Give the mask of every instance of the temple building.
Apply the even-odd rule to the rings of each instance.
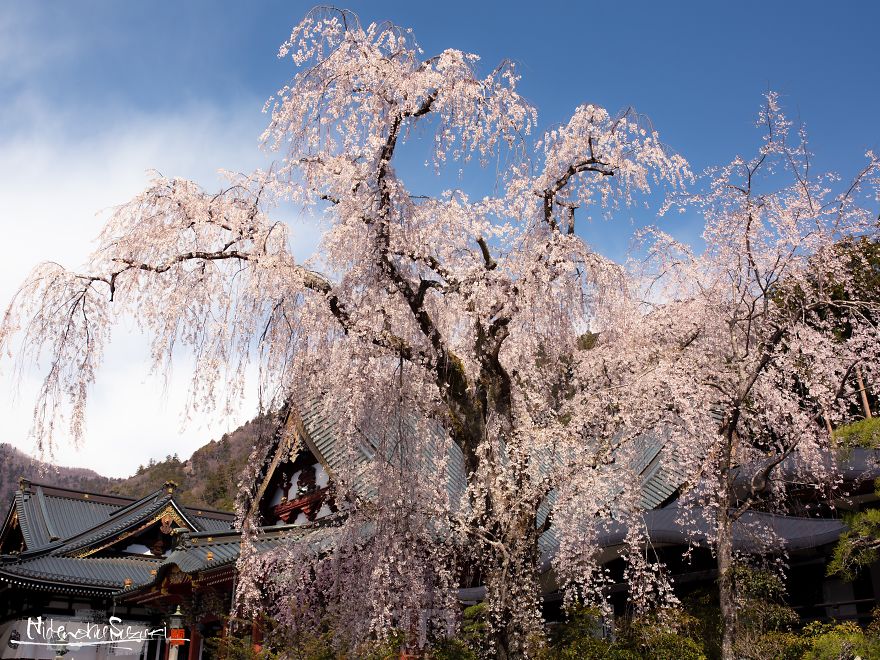
[[[135,604],[116,603],[115,596],[130,586],[151,582],[165,559],[171,554],[176,534],[229,533],[235,516],[225,512],[182,506],[175,494],[175,485],[170,482],[157,491],[138,499],[79,491],[22,479],[0,530],[0,658],[55,658],[60,651],[72,652],[69,657],[87,659],[123,655],[146,658],[163,657],[164,637],[157,634],[146,640],[146,632],[158,628],[155,613]],[[119,620],[119,643],[111,644],[110,616]]]
[[[231,608],[236,563],[241,549],[241,534],[233,529],[234,514],[182,505],[172,482],[140,499],[73,490],[22,478],[0,532],[0,658],[54,659],[63,652],[67,658],[88,660],[122,656],[152,660],[165,660],[172,655],[169,640],[171,616],[182,610],[185,629],[184,643],[175,650],[178,660],[211,657],[205,639],[226,635],[225,620]],[[320,453],[304,435],[298,415],[287,420],[276,432],[258,483],[255,504],[265,525],[254,542],[258,551],[315,534],[322,518],[337,510],[329,494],[330,474]],[[259,629],[253,629],[253,640],[259,643]],[[294,456],[290,456],[293,445],[302,447]]]
[[[70,645],[71,659],[128,656],[152,660],[166,660],[171,657],[166,628],[174,612],[183,612],[184,642],[175,651],[178,660],[210,658],[210,640],[225,637],[242,542],[232,514],[184,506],[176,497],[173,483],[139,500],[74,491],[22,480],[0,533],[0,655],[4,658],[55,658],[50,646],[25,646],[35,635],[39,620],[76,631],[115,617],[145,639],[92,646]],[[355,455],[340,446],[327,411],[319,404],[302,404],[287,410],[271,440],[252,490],[252,511],[264,525],[254,537],[257,553],[284,544],[329,539],[330,528],[324,524],[337,509],[332,488],[334,476],[344,465],[365,464],[375,458],[381,444],[367,431]],[[790,600],[805,620],[840,618],[866,621],[880,594],[880,564],[852,583],[825,576],[825,566],[836,541],[845,529],[837,510],[874,504],[872,479],[880,475],[876,452],[855,449],[843,462],[843,476],[851,496],[836,502],[836,510],[792,506],[792,516],[749,511],[734,528],[734,545],[740,552],[765,552],[753,537],[756,529],[769,530],[788,554],[790,569]],[[683,478],[661,436],[643,439],[632,468],[640,482],[645,526],[654,551],[670,567],[677,590],[710,584],[718,575],[705,541],[710,532],[697,526],[686,529],[678,522],[677,493]],[[551,612],[561,598],[549,567],[559,544],[552,525],[539,540],[548,579],[544,601]],[[605,563],[617,572],[627,529],[609,525],[599,534]],[[460,451],[452,444],[446,461],[451,490],[464,488],[464,469]],[[486,591],[477,583],[463,583],[458,595],[463,603],[479,601]],[[255,624],[249,626],[250,643],[260,646],[261,632]],[[621,582],[612,593],[618,604],[625,602],[625,585]],[[681,558],[690,543],[698,545],[687,563]]]

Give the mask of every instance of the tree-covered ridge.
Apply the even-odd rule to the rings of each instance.
[[[110,492],[121,480],[104,477],[89,469],[57,466],[35,459],[7,443],[0,443],[0,504],[4,516],[10,504],[14,493],[19,488],[19,479],[25,477],[37,481],[49,481],[60,487],[101,492]]]
[[[232,511],[242,470],[261,432],[265,433],[270,424],[266,417],[258,417],[216,440],[212,440],[194,452],[188,460],[181,461],[177,455],[166,456],[163,461],[153,461],[139,468],[136,473],[116,486],[118,494],[138,497],[160,488],[165,481],[172,480],[178,484],[180,496],[184,503],[191,506],[202,506]]]
[[[135,474],[125,479],[109,478],[87,469],[58,466],[36,460],[6,443],[0,444],[0,501],[5,508],[9,505],[22,476],[37,481],[49,481],[58,486],[95,492],[138,498],[158,489],[169,479],[179,485],[178,493],[183,504],[232,511],[241,472],[258,437],[269,425],[266,417],[257,417],[231,432],[198,448],[188,459],[181,460],[177,454],[167,456],[161,461],[151,460],[145,465],[140,466]]]

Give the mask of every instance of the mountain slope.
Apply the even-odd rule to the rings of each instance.
[[[11,502],[14,491],[19,487],[19,479],[24,477],[37,481],[47,481],[62,487],[103,492],[108,492],[119,482],[124,480],[105,477],[89,469],[56,466],[36,460],[7,443],[0,443],[0,512],[0,516],[4,515]]]
[[[56,466],[38,461],[6,443],[0,443],[0,516],[5,514],[21,476],[36,481],[48,481],[59,486],[138,498],[161,487],[164,482],[171,480],[177,482],[182,502],[191,506],[232,510],[240,474],[255,443],[262,433],[271,432],[269,417],[258,417],[216,440],[212,440],[194,452],[188,460],[182,462],[176,455],[168,456],[162,461],[151,460],[146,466],[141,466],[135,474],[125,479],[108,478],[87,469]]]

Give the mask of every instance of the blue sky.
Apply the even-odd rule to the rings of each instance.
[[[751,125],[762,93],[769,88],[779,91],[790,114],[806,122],[820,166],[848,175],[857,171],[865,148],[876,148],[880,139],[880,76],[874,44],[880,16],[880,3],[808,2],[694,2],[564,3],[502,2],[353,2],[346,4],[366,21],[388,19],[412,29],[428,54],[450,46],[480,54],[487,68],[507,57],[519,63],[523,77],[520,89],[538,108],[542,127],[565,121],[577,103],[593,102],[615,111],[631,105],[651,119],[668,145],[686,156],[697,170],[751,150],[758,136]],[[12,36],[14,52],[0,75],[0,134],[32,129],[35,115],[49,113],[67,139],[86,139],[124,126],[129,117],[185,117],[197,121],[201,111],[242,131],[231,138],[243,141],[249,130],[254,142],[264,122],[261,105],[292,73],[291,62],[276,59],[276,48],[312,2],[103,2],[6,3],[0,11],[0,31]],[[628,229],[604,226],[592,232],[591,241],[613,256],[620,256],[626,244]],[[206,168],[226,167],[246,169],[249,163],[205,163]]]
[[[562,122],[579,102],[590,101],[615,109],[632,104],[650,116],[669,142],[699,166],[731,154],[749,134],[749,123],[761,93],[769,87],[782,92],[791,111],[800,113],[811,129],[817,150],[837,168],[877,137],[880,69],[875,49],[880,7],[877,3],[749,2],[603,3],[347,2],[364,20],[387,19],[412,28],[427,53],[451,46],[480,54],[487,66],[509,57],[522,66],[522,91],[540,110],[543,124]],[[0,25],[16,49],[0,79],[2,132],[26,126],[30,119],[7,101],[28,89],[71,118],[70,131],[87,136],[123,119],[127,110],[166,114],[197,103],[227,107],[255,100],[254,112],[291,72],[291,64],[275,59],[276,47],[313,3],[295,2],[12,2],[0,8]]]
[[[217,167],[246,171],[266,161],[256,144],[264,124],[263,101],[293,74],[292,62],[276,60],[277,48],[312,2],[32,2],[8,0],[0,5],[0,229],[17,250],[0,265],[0,297],[4,305],[32,264],[48,257],[75,266],[83,260],[101,223],[94,213],[126,200],[144,186],[148,167],[215,185]],[[576,105],[590,101],[615,111],[630,105],[650,117],[668,146],[683,154],[696,170],[754,150],[759,137],[752,124],[764,90],[779,91],[790,115],[806,122],[818,166],[850,176],[861,166],[865,149],[880,150],[880,71],[876,49],[880,2],[765,2],[490,3],[348,2],[364,21],[387,19],[411,28],[428,54],[450,46],[480,54],[487,69],[506,57],[519,63],[522,93],[537,107],[543,128],[566,120]],[[135,332],[123,333],[111,351],[90,412],[90,440],[80,453],[59,452],[59,461],[94,466],[110,474],[125,474],[150,457],[177,451],[183,455],[238,421],[197,420],[182,431],[177,406],[183,387],[173,379],[162,402],[155,401],[156,382],[145,378],[145,350]],[[9,380],[0,380],[0,439],[27,449],[28,381],[16,401],[4,395]],[[622,256],[633,225],[656,220],[641,210],[618,222],[584,226],[585,237],[610,256]],[[106,458],[120,421],[133,417],[132,400],[143,418],[142,448],[121,458]],[[673,233],[693,239],[700,231],[693,219],[669,219]],[[302,225],[296,250],[305,254],[315,245],[315,227]],[[430,177],[412,172],[412,180],[432,193]],[[491,174],[477,180],[491,187]]]

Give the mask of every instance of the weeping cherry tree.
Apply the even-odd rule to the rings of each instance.
[[[735,592],[732,577],[735,525],[766,541],[765,551],[779,550],[772,530],[744,526],[748,511],[787,512],[792,490],[816,489],[818,501],[829,499],[838,476],[831,428],[851,420],[851,407],[857,396],[859,377],[875,381],[880,367],[879,308],[876,297],[861,284],[873,267],[865,253],[845,246],[878,238],[877,204],[880,162],[871,151],[854,179],[842,187],[837,176],[816,172],[803,127],[797,130],[783,114],[776,94],[769,93],[758,120],[764,138],[757,155],[706,171],[699,190],[682,198],[705,218],[704,247],[700,252],[657,229],[646,230],[640,260],[633,263],[641,285],[644,313],[640,323],[623,327],[607,350],[604,385],[600,386],[609,409],[630,430],[663,429],[675,449],[677,465],[688,477],[678,503],[682,524],[707,523],[709,544],[717,555],[724,658],[737,657]],[[592,368],[579,376],[584,382],[603,377]]]
[[[480,75],[478,56],[451,49],[425,57],[409,31],[387,24],[361,25],[352,13],[326,8],[309,13],[278,52],[298,69],[267,107],[271,120],[262,141],[279,156],[270,171],[230,177],[229,186],[210,194],[191,181],[156,177],[144,192],[114,212],[86,266],[76,271],[45,263],[34,270],[4,317],[0,340],[23,358],[41,357],[46,373],[35,409],[35,437],[48,444],[64,418],[76,439],[82,435],[86,401],[114,323],[132,317],[152,339],[152,360],[166,370],[178,345],[195,354],[190,403],[193,410],[213,411],[241,398],[249,364],[258,364],[263,407],[277,411],[300,392],[318,393],[326,409],[337,414],[339,441],[354,451],[361,427],[403,417],[415,432],[382,431],[391,448],[405,442],[407,460],[375,460],[366,472],[354,464],[335,473],[338,502],[347,502],[332,544],[295,548],[272,559],[252,554],[243,559],[240,602],[265,602],[268,589],[278,618],[295,628],[317,611],[332,611],[351,644],[399,631],[418,645],[454,626],[458,580],[464,566],[476,567],[486,586],[493,657],[520,657],[541,629],[538,540],[554,518],[537,512],[551,491],[570,503],[574,492],[558,490],[576,475],[583,517],[602,509],[601,494],[616,495],[599,478],[624,440],[593,442],[592,425],[611,426],[594,397],[559,394],[569,385],[581,335],[633,321],[624,269],[594,252],[574,228],[578,214],[603,214],[629,205],[657,187],[678,188],[690,176],[683,158],[669,153],[648,123],[630,110],[614,116],[596,105],[580,105],[569,121],[533,140],[537,113],[517,92],[518,75],[510,62]],[[491,161],[502,164],[489,195],[476,200],[457,190],[430,197],[411,191],[398,167],[400,151],[429,143],[433,168],[458,167],[466,174]],[[276,205],[291,205],[324,218],[319,254],[304,264],[293,257],[289,227],[272,217]],[[419,456],[449,455],[434,439],[437,427],[462,457],[467,489],[456,494],[442,459],[427,468]],[[586,559],[593,549],[578,542],[560,547]],[[363,497],[365,479],[374,484],[375,497]],[[277,580],[258,573],[271,567]],[[572,572],[571,585],[585,583]]]

